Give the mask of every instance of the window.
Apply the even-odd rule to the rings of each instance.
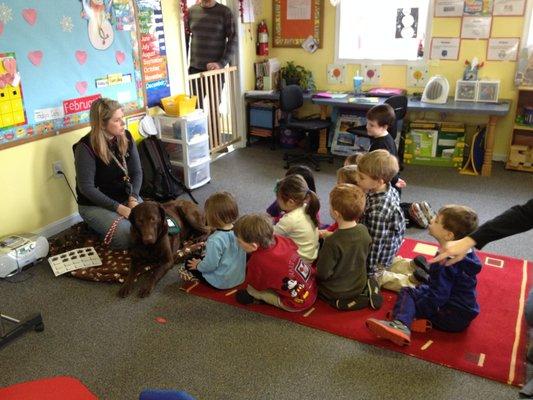
[[[336,29],[336,59],[340,62],[358,62],[362,60],[381,61],[413,61],[420,60],[422,56],[419,51],[426,48],[426,39],[430,36],[428,32],[430,28],[428,23],[429,17],[430,0],[358,0],[356,1],[343,1],[338,7]]]

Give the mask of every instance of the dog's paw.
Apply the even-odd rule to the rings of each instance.
[[[149,296],[152,290],[152,286],[150,284],[146,284],[142,286],[138,293],[139,297],[144,298]]]
[[[123,298],[127,297],[131,292],[131,288],[132,289],[131,285],[123,285],[120,289],[118,293],[119,296]]]

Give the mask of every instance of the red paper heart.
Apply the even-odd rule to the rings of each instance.
[[[4,26],[2,22],[0,20],[0,36],[3,32]]]
[[[14,58],[10,57],[7,57],[3,59],[3,65],[7,73],[14,75],[16,72],[16,61]]]
[[[75,56],[79,64],[82,65],[87,61],[87,53],[84,51],[79,51],[79,50],[75,52]]]
[[[88,83],[85,81],[81,81],[76,83],[76,90],[82,95],[86,92],[88,87]]]
[[[37,12],[35,9],[29,8],[28,9],[24,9],[22,12],[23,17],[26,21],[28,24],[33,25],[35,24],[37,17]]]
[[[118,64],[121,64],[125,59],[125,54],[121,51],[116,51],[116,60]]]
[[[43,52],[38,50],[39,51],[33,51],[28,53],[28,58],[33,65],[38,66],[39,66],[42,60],[43,56]]]

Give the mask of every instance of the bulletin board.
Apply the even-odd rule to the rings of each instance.
[[[273,29],[273,47],[300,47],[305,40],[310,36],[314,38],[318,44],[318,48],[322,48],[323,40],[323,24],[324,0],[273,0],[273,14],[274,18]]]
[[[145,9],[160,9],[160,0],[0,0],[0,149],[20,144],[76,129],[88,124],[90,104],[99,97],[108,97],[120,102],[127,114],[143,111],[147,104],[146,96],[147,90],[143,77],[143,62],[147,61],[139,42],[140,34],[138,13],[144,9],[144,22],[148,21],[154,15]],[[158,91],[163,85],[169,89],[165,56],[163,83],[158,86]]]

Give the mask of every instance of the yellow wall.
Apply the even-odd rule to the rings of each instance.
[[[77,212],[77,206],[64,180],[52,177],[52,162],[60,160],[72,186],[76,185],[72,145],[88,132],[88,128],[40,140],[6,149],[0,151],[0,186],[2,190],[0,205],[0,237],[19,232],[27,232],[36,231],[54,222],[67,217]],[[179,78],[182,73],[180,65],[181,47],[179,40],[178,27],[181,26],[179,19],[178,1],[172,0],[162,0],[170,75],[173,91],[183,89],[183,80]]]
[[[291,60],[311,70],[315,79],[316,84],[319,89],[339,90],[351,90],[351,76],[352,78],[361,65],[347,65],[345,85],[328,85],[326,74],[327,65],[335,62],[335,27],[336,9],[330,5],[329,1],[324,0],[324,36],[323,47],[312,54],[308,53],[300,48],[278,48],[270,47],[270,57],[277,57],[283,63]],[[464,61],[477,57],[481,61],[486,60],[487,40],[462,40],[459,61],[444,61],[430,60],[429,65],[430,76],[437,74],[444,75],[449,80],[451,97],[455,92],[455,82],[463,77]],[[511,99],[515,100],[517,93],[513,84],[516,62],[492,62],[485,62],[485,66],[479,70],[479,78],[501,79],[500,98]],[[521,37],[523,28],[523,17],[493,17],[492,37]],[[507,155],[508,143],[514,118],[514,106],[509,115],[498,123],[494,151],[499,157]],[[382,73],[381,86],[406,87],[406,66],[392,65],[382,65]],[[451,36],[460,37],[460,18],[433,18],[432,25],[432,36]],[[272,0],[263,0],[263,17],[267,22],[270,34],[272,34]],[[421,88],[408,90],[422,92]]]

